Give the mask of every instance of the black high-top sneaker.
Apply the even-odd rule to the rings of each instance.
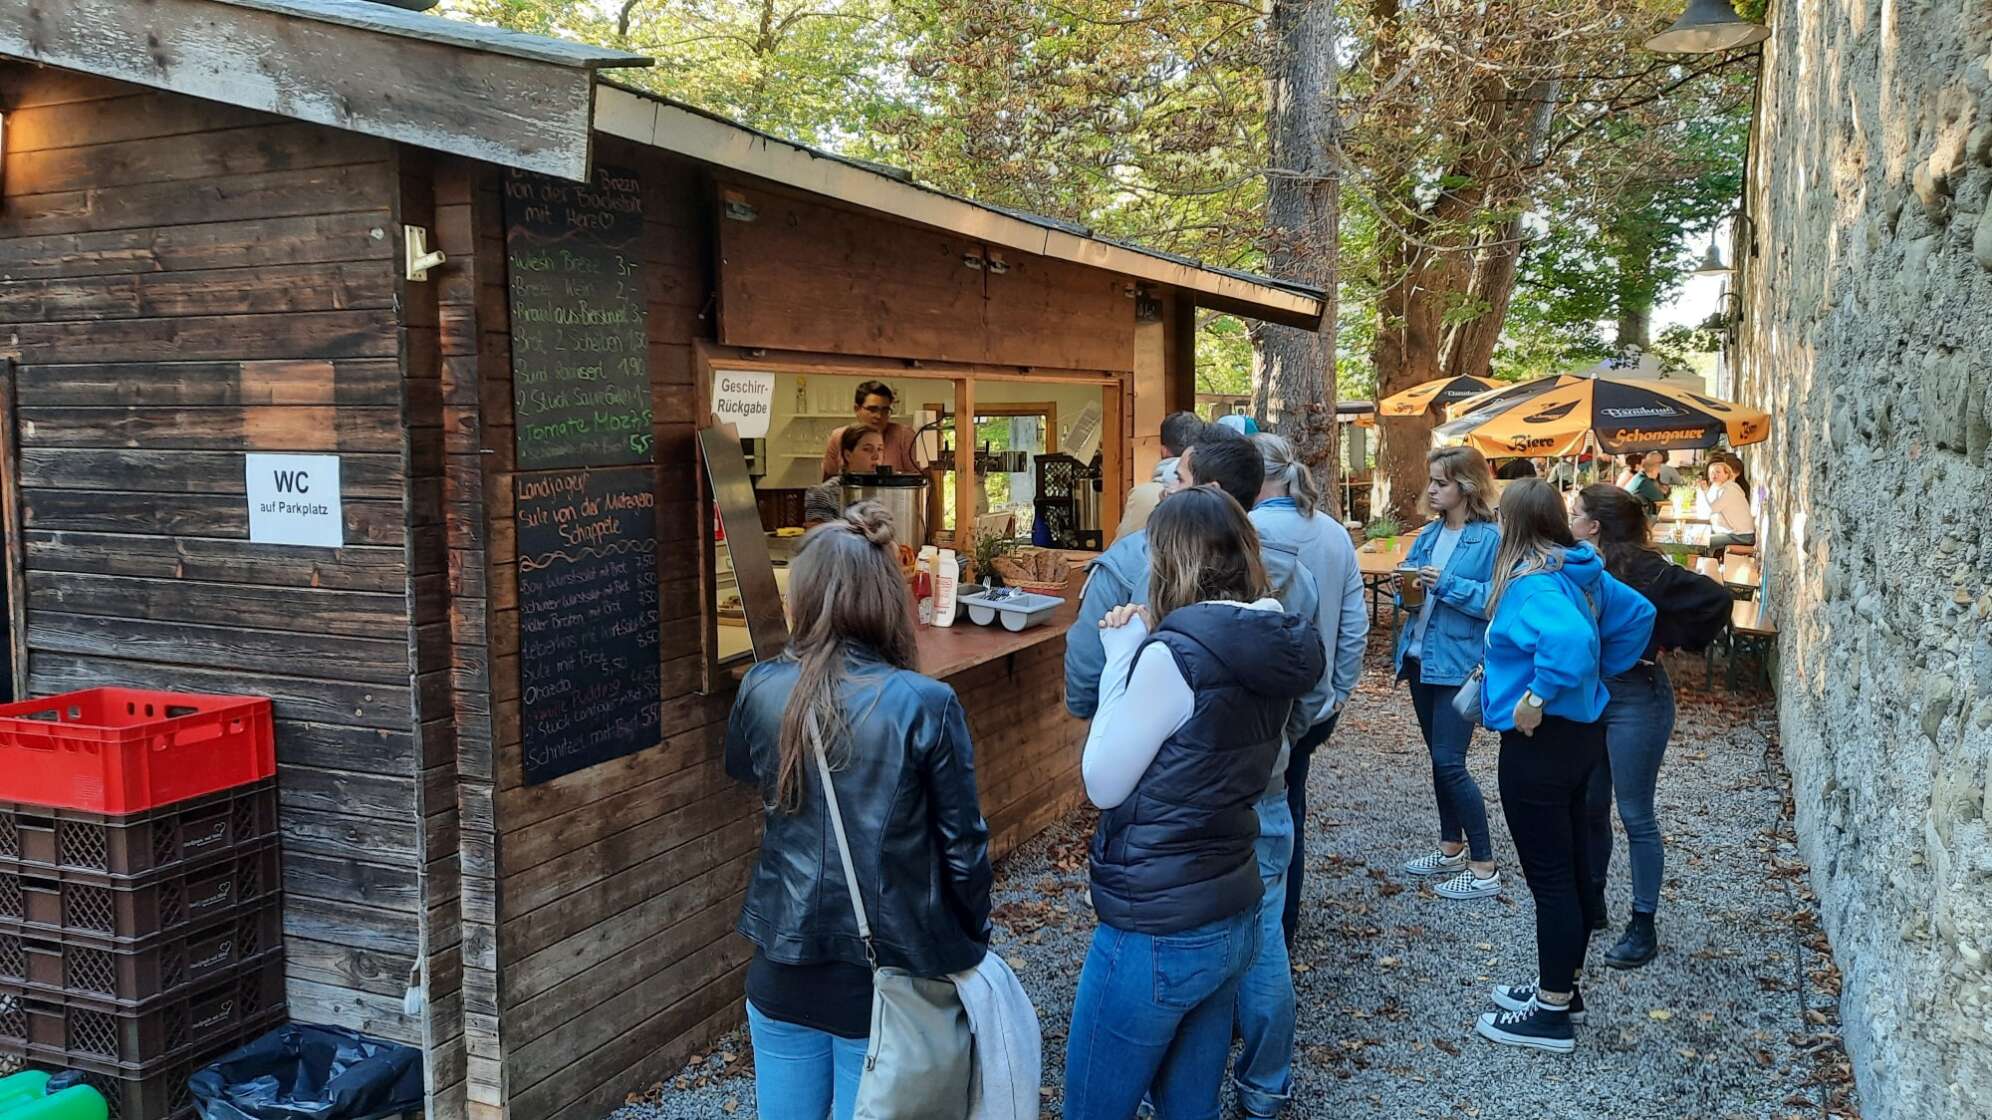
[[[1604,956],[1605,963],[1611,967],[1625,970],[1636,969],[1653,960],[1657,954],[1657,933],[1655,927],[1655,915],[1635,911],[1621,938]]]
[[[1500,1044],[1568,1054],[1574,1050],[1574,1032],[1569,1009],[1546,1005],[1533,999],[1525,1010],[1484,1013],[1477,1021],[1476,1030],[1481,1036]]]
[[[1491,1001],[1504,1011],[1524,1011],[1535,1002],[1539,989],[1536,981],[1525,985],[1497,986],[1490,991]],[[1570,1023],[1577,1025],[1583,1025],[1588,1017],[1580,987],[1573,990],[1567,1013]]]

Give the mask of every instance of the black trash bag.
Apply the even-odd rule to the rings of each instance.
[[[361,1120],[421,1110],[424,1104],[424,1081],[421,1054],[411,1047],[375,1039],[342,1028],[289,1023],[230,1053],[191,1076],[189,1087],[203,1120]]]

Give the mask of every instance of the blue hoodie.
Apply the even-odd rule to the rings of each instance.
[[[1650,601],[1606,572],[1598,554],[1586,543],[1551,554],[1549,566],[1510,581],[1487,628],[1482,718],[1488,727],[1501,732],[1514,729],[1513,711],[1526,690],[1545,700],[1544,713],[1580,722],[1596,722],[1610,698],[1603,681],[1632,669],[1647,649],[1656,614]]]

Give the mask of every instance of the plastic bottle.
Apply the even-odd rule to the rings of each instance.
[[[916,559],[915,594],[918,621],[920,625],[931,625],[934,620],[934,575],[937,564],[937,548],[931,544],[922,547]]]
[[[4,1114],[16,1104],[28,1099],[38,1098],[44,1095],[50,1074],[37,1070],[26,1070],[4,1077],[0,1077],[0,1114]]]
[[[8,1120],[108,1120],[108,1105],[104,1097],[92,1086],[78,1084],[45,1096],[15,1099],[9,1102],[5,1114]]]
[[[960,568],[954,549],[940,549],[934,579],[933,625],[944,628],[952,626],[957,612],[957,596]]]

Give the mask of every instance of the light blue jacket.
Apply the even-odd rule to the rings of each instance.
[[[1323,708],[1314,713],[1314,722],[1318,724],[1353,693],[1361,674],[1369,626],[1356,554],[1347,530],[1326,513],[1304,515],[1292,498],[1280,497],[1261,501],[1251,515],[1263,542],[1293,548],[1315,582],[1320,598],[1316,621],[1329,667],[1329,686]]]
[[[1426,592],[1434,601],[1421,649],[1421,682],[1437,685],[1461,684],[1481,660],[1486,624],[1486,603],[1501,535],[1495,523],[1472,521],[1462,527],[1460,538],[1435,585]],[[1408,567],[1428,567],[1444,522],[1434,520],[1415,539],[1404,563]],[[1417,610],[1410,610],[1396,636],[1394,670],[1402,676],[1405,656],[1416,624]],[[1399,594],[1398,607],[1405,609]]]
[[[1115,606],[1146,603],[1149,586],[1149,556],[1146,530],[1124,535],[1090,564],[1078,615],[1066,638],[1066,705],[1071,715],[1091,720],[1097,708],[1100,681],[1106,660],[1098,629],[1099,622]],[[1286,612],[1312,619],[1318,616],[1319,597],[1312,574],[1301,564],[1298,552],[1290,547],[1268,543],[1262,538],[1262,560],[1274,594]],[[1332,674],[1329,669],[1311,691],[1296,702],[1288,727],[1288,745],[1302,737],[1325,702]],[[1275,770],[1275,786],[1284,789],[1284,756]],[[1253,511],[1255,526],[1261,516]]]
[[[1544,713],[1588,724],[1600,718],[1610,697],[1604,681],[1631,670],[1648,646],[1656,614],[1653,603],[1606,572],[1599,556],[1587,543],[1553,554],[1548,568],[1511,580],[1486,633],[1483,720],[1491,730],[1513,730],[1513,711],[1526,689],[1544,700]]]

